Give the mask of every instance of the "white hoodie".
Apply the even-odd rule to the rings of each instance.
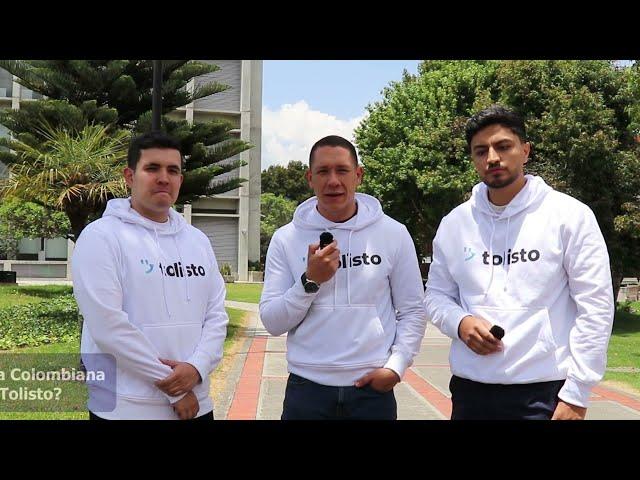
[[[487,186],[480,182],[473,189],[471,199],[456,208],[442,220],[433,243],[433,262],[430,268],[425,301],[427,316],[441,331],[453,339],[450,354],[451,371],[455,375],[483,383],[516,384],[567,379],[558,396],[568,403],[586,407],[591,389],[604,375],[607,348],[612,326],[614,308],[609,260],[606,246],[594,214],[585,204],[548,186],[540,177],[526,175],[526,185],[499,215],[489,205]],[[482,356],[473,352],[458,338],[458,325],[467,314],[477,316],[504,327],[503,351]]]
[[[406,227],[384,214],[377,199],[357,192],[358,214],[345,223],[334,223],[321,216],[316,209],[317,200],[314,196],[296,208],[293,221],[277,230],[273,236],[267,254],[264,287],[260,304],[260,316],[269,334],[280,335],[287,332],[287,356],[289,371],[320,384],[334,386],[350,386],[359,378],[375,368],[387,367],[402,376],[419,350],[427,323],[421,303],[424,292],[414,245]],[[333,278],[322,284],[317,293],[306,293],[301,282],[301,274],[306,271],[308,245],[319,241],[319,234],[324,231],[332,232],[340,251],[340,266]]]
[[[193,390],[199,403],[198,417],[212,410],[209,375],[221,360],[228,318],[224,308],[225,288],[209,239],[199,230],[187,224],[180,214],[171,209],[168,222],[161,224],[145,218],[131,208],[129,199],[115,199],[109,201],[103,217],[87,226],[77,240],[72,259],[72,271],[74,282],[74,294],[84,319],[81,348],[82,355],[100,353],[113,355],[117,361],[116,410],[101,412],[93,409],[114,392],[105,391],[105,385],[89,384],[89,409],[105,419],[178,419],[170,404],[184,396],[171,397],[161,392],[153,383],[168,376],[173,370],[159,361],[159,357],[189,363],[198,370],[202,380]]]

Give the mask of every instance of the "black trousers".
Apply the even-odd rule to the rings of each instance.
[[[565,380],[532,383],[526,384],[483,384],[453,375],[449,386],[452,396],[452,420],[550,420],[559,400],[557,396]]]
[[[214,420],[213,411],[210,412],[199,417],[197,417],[193,419],[190,420],[193,421],[210,421]],[[94,421],[109,421],[106,419],[102,418],[90,411],[89,412],[89,420]]]

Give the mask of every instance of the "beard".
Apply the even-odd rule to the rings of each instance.
[[[487,174],[483,179],[483,183],[485,183],[488,187],[496,189],[504,188],[510,185],[516,181],[520,177],[520,172],[508,173],[507,171],[507,175],[504,175],[497,177]]]

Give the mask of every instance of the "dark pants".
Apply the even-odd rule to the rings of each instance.
[[[369,385],[359,388],[354,386],[338,387],[321,385],[294,374],[290,374],[287,383],[281,420],[397,420],[397,405],[393,390],[383,393],[376,391]]]
[[[458,377],[454,375],[451,379],[449,387],[452,395],[451,399],[453,406],[451,420],[550,420],[559,400],[557,396],[565,380],[523,384],[485,384]]]
[[[193,419],[190,420],[193,421],[210,421],[214,420],[213,411],[210,412],[199,417],[197,417]],[[89,419],[92,421],[109,421],[106,419],[102,418],[90,411],[89,412]]]

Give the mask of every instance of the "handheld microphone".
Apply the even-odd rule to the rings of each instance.
[[[490,330],[490,333],[499,340],[500,340],[504,337],[505,333],[504,329],[501,327],[497,325],[493,325]]]
[[[333,242],[333,235],[329,232],[322,232],[320,236],[320,240],[319,247],[321,249]]]

